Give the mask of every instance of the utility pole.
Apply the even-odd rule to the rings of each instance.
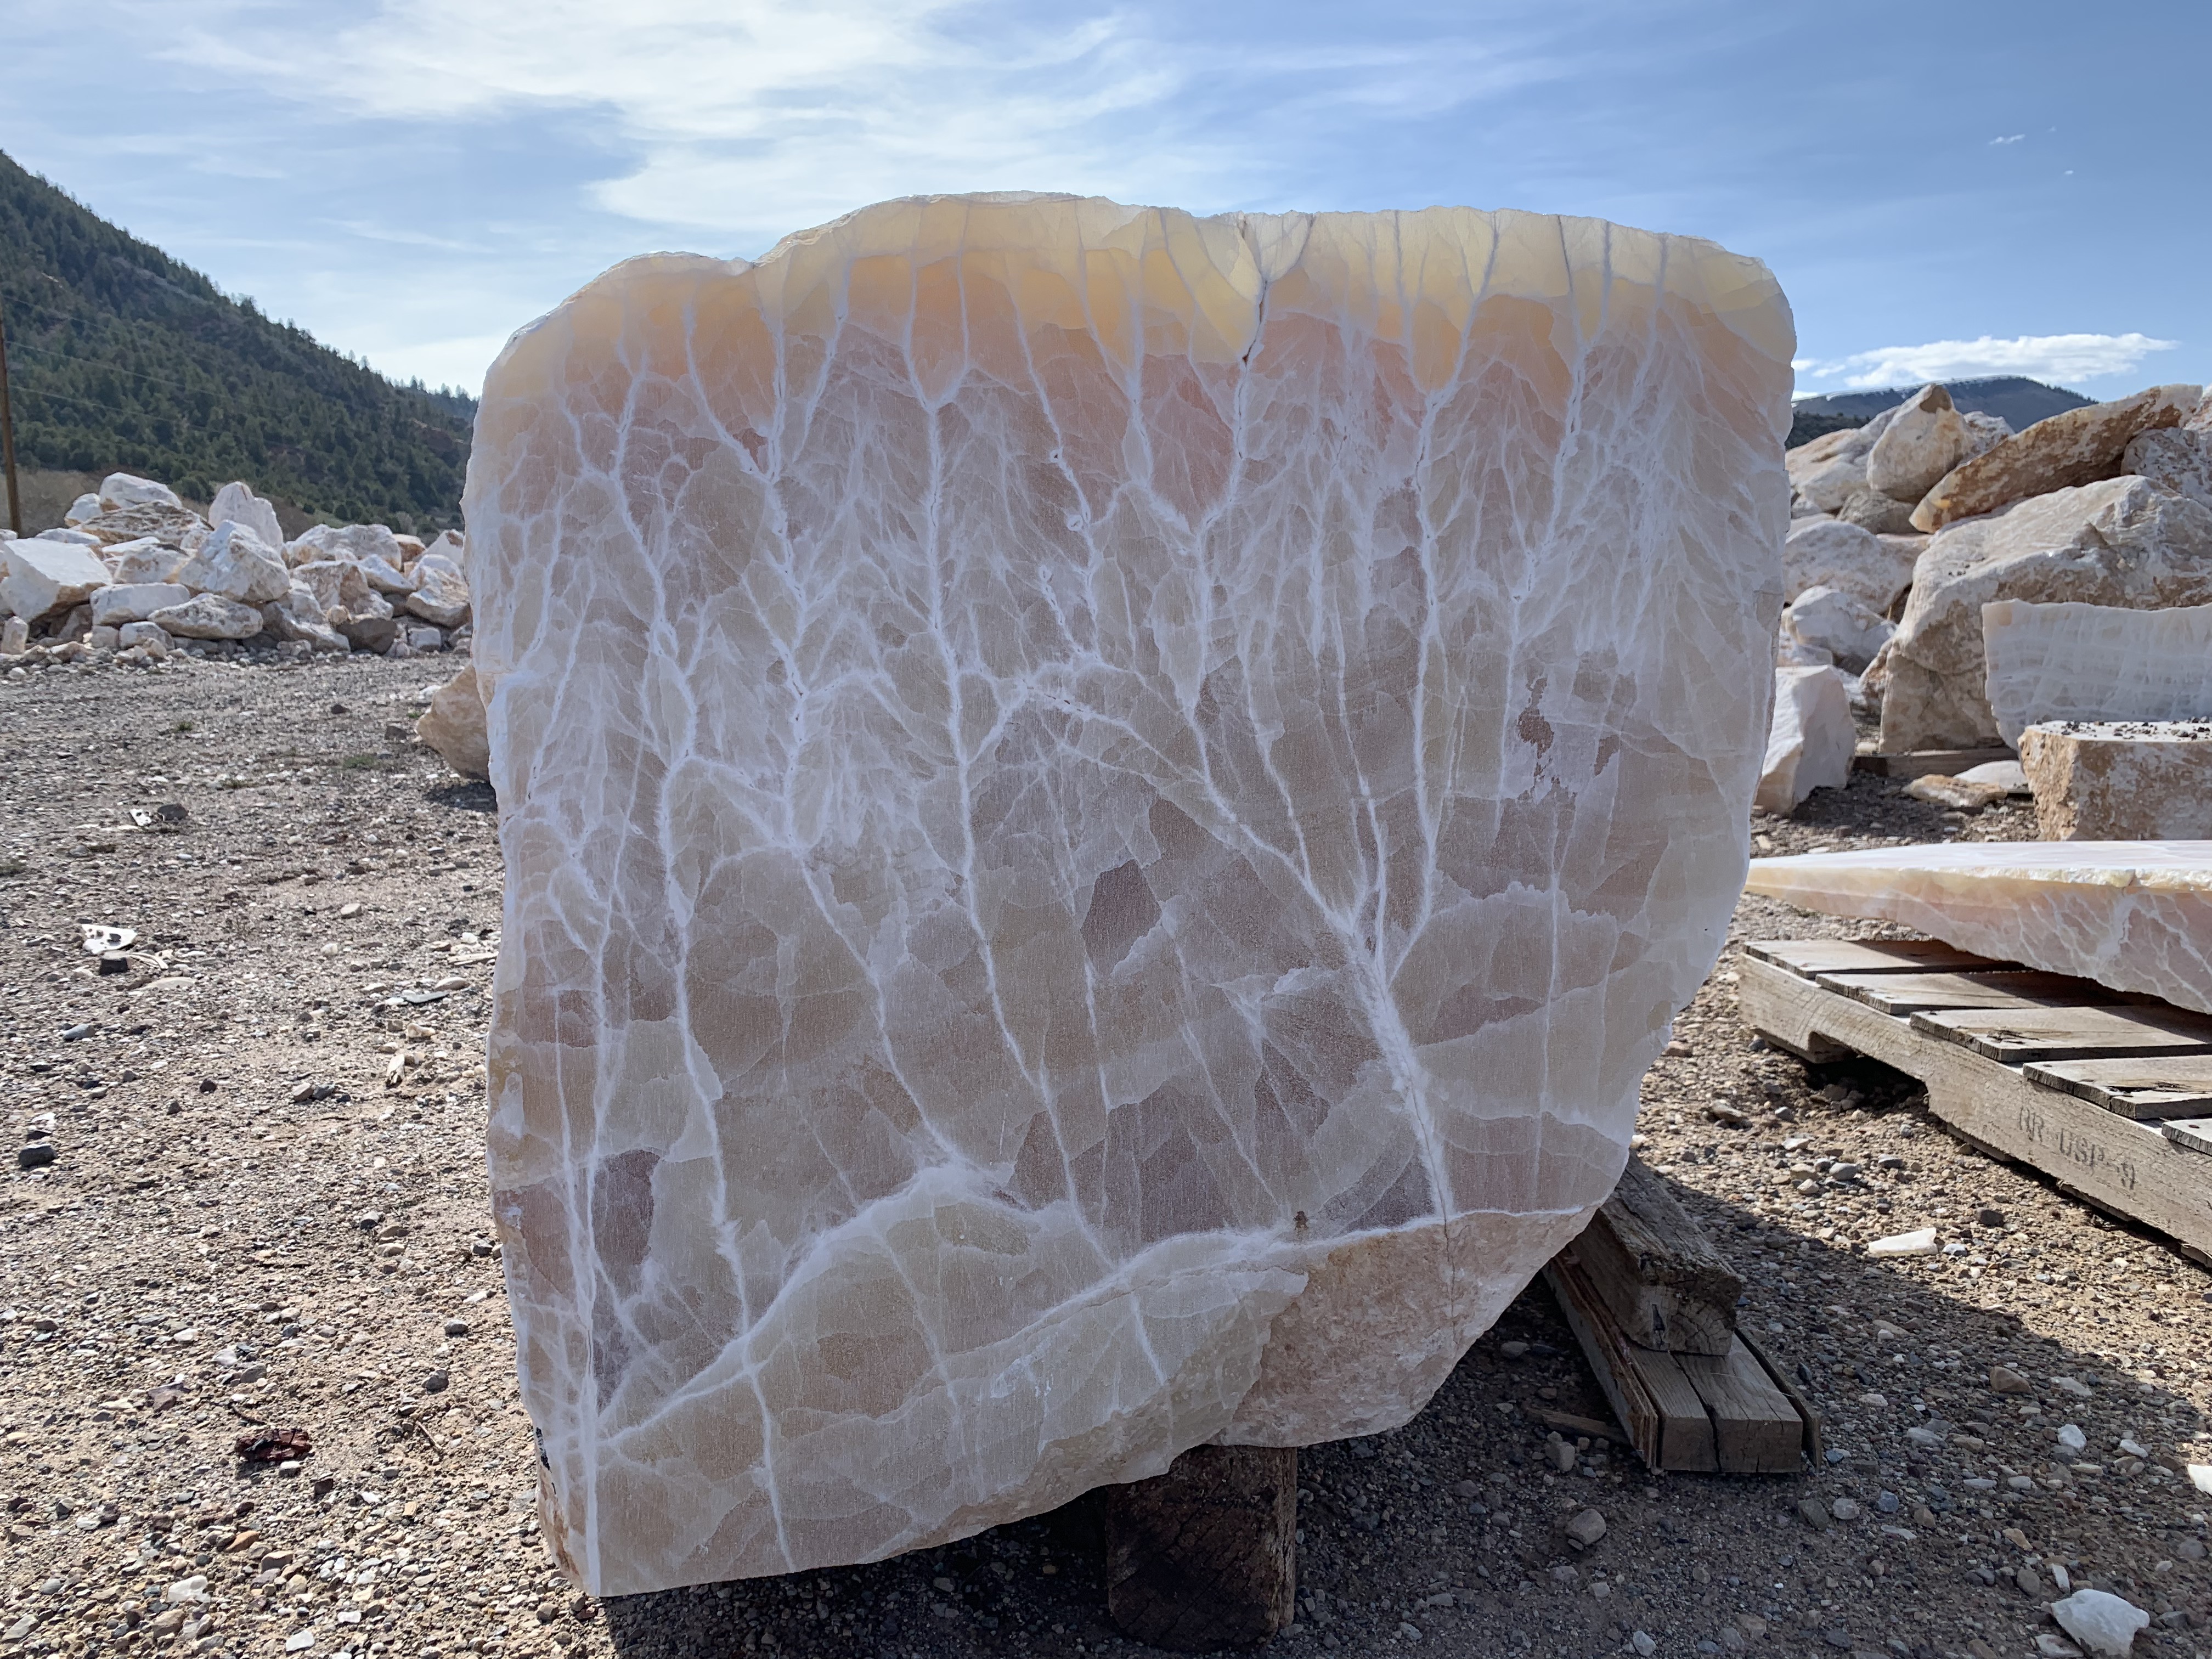
[[[19,491],[6,360],[4,313],[0,312],[0,469],[4,471],[9,527],[19,538],[23,532]]]

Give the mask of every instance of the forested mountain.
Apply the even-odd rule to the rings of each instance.
[[[466,394],[396,384],[292,326],[264,317],[249,300],[228,298],[207,278],[98,217],[61,191],[0,154],[0,288],[19,459],[23,466],[99,473],[118,469],[155,477],[198,501],[233,477],[311,514],[422,532],[456,525],[476,403]]]

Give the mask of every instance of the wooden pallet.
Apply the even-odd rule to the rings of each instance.
[[[1744,1020],[1769,1042],[1819,1064],[1863,1054],[1925,1084],[1932,1114],[1982,1146],[2040,1170],[2086,1201],[2166,1233],[2197,1260],[2212,1261],[2212,1019],[2156,1000],[1917,942],[1779,941],[1748,945],[1738,981]]]

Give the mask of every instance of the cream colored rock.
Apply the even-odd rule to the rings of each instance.
[[[182,507],[152,501],[108,511],[85,524],[82,529],[101,544],[112,547],[149,538],[187,555],[198,549],[209,532],[210,526],[196,514]]]
[[[334,526],[319,525],[312,526],[284,550],[288,562],[295,565],[324,559],[343,559],[389,571],[392,580],[402,584],[397,591],[408,591],[400,573],[405,559],[395,534],[383,524]]]
[[[2199,1012],[2212,1012],[2212,841],[2094,842],[1960,842],[1753,860],[1747,890],[1821,913],[1899,921],[1963,950],[2087,978],[2118,990],[2146,992]]]
[[[189,589],[179,584],[156,582],[111,585],[94,590],[90,596],[93,623],[97,626],[115,626],[147,620],[156,611],[185,603],[191,596]]]
[[[0,607],[33,623],[85,604],[93,592],[108,584],[111,574],[94,551],[77,542],[40,537],[0,542]]]
[[[1403,1423],[1615,1182],[1644,1071],[1721,942],[1741,872],[1778,607],[1791,328],[1771,276],[1710,245],[1575,221],[1471,211],[1200,218],[1087,199],[995,197],[889,203],[782,243],[757,266],[680,255],[630,261],[516,336],[486,379],[465,507],[508,885],[490,1048],[490,1158],[526,1405],[542,1437],[543,1534],[568,1571],[604,1594],[885,1557],[1042,1510],[1209,1441],[1304,1444]]]
[[[1913,524],[1931,532],[1960,520],[1993,513],[2017,501],[2111,477],[2119,471],[2127,445],[2141,432],[2178,425],[2195,410],[2202,393],[2194,384],[2153,387],[2127,398],[2069,410],[2039,422],[1954,469],[1933,486],[1913,513]]]
[[[1867,454],[1866,467],[1869,489],[1903,503],[1915,503],[1960,460],[1967,447],[1966,427],[1946,388],[1929,383],[1905,400]]]
[[[155,660],[165,659],[173,649],[173,641],[167,630],[156,623],[148,621],[124,623],[118,630],[119,643],[124,649],[139,649]]]
[[[155,611],[149,619],[173,637],[198,639],[245,639],[263,632],[265,620],[258,608],[214,592],[202,592],[182,604]]]
[[[179,549],[163,544],[150,536],[104,547],[101,555],[117,584],[128,585],[169,582],[187,556]]]
[[[1978,781],[1957,775],[1929,774],[1911,780],[1905,787],[1906,794],[1937,805],[1970,814],[1978,812],[2012,793],[2005,784],[1993,781]]]
[[[1818,787],[1840,788],[1848,785],[1856,741],[1845,676],[1832,666],[1784,666],[1776,670],[1775,703],[1754,805],[1769,812],[1786,815]]]
[[[1894,408],[1882,411],[1864,425],[1826,434],[1787,453],[1786,461],[1794,491],[1823,513],[1839,513],[1854,494],[1869,490],[1867,457],[1896,413]]]
[[[1986,688],[1996,728],[2007,744],[2018,748],[2021,732],[2029,725],[2054,720],[2166,720],[2212,718],[2212,604],[2147,610],[2073,603],[2042,604],[2002,599],[1982,606]]]
[[[284,598],[292,582],[279,551],[260,540],[248,526],[236,521],[227,521],[215,531],[177,570],[173,580],[197,593],[215,594],[253,606]]]
[[[1915,556],[1858,526],[1838,520],[1814,519],[1793,520],[1784,542],[1785,597],[1792,601],[1812,588],[1825,586],[1850,593],[1877,612],[1886,612],[1912,581]]]
[[[345,654],[352,649],[349,641],[327,622],[327,607],[322,606],[312,587],[295,580],[284,598],[259,606],[266,629],[280,641],[308,643],[315,651],[331,654]]]
[[[308,588],[324,612],[340,606],[362,614],[392,615],[391,607],[376,595],[359,565],[347,559],[324,559],[297,565],[290,573],[293,583]]]
[[[2122,477],[2018,502],[2001,514],[1952,526],[1936,538],[1918,562],[1912,591],[1888,654],[1881,742],[1884,752],[1978,746],[2001,735],[1987,696],[1981,609],[1994,600],[2067,601],[2142,609],[2212,602],[2212,511],[2135,477]]]
[[[2212,840],[2212,720],[2187,721],[2055,722],[2028,726],[2020,740],[2021,759],[2035,797],[2039,833],[2045,841]]]
[[[459,565],[444,555],[426,552],[417,560],[409,574],[414,586],[401,603],[399,607],[442,629],[458,628],[471,619],[471,592]]]
[[[417,738],[439,754],[455,771],[467,776],[487,780],[491,775],[486,704],[475,665],[471,663],[434,693],[424,714],[417,720],[415,729]]]
[[[2189,428],[2160,428],[2144,432],[2130,441],[2123,457],[2123,470],[2212,507],[2212,434]]]
[[[246,526],[265,546],[280,556],[286,542],[274,505],[256,495],[246,483],[234,481],[222,486],[216,493],[207,514],[210,524],[218,529],[226,522],[236,522]]]
[[[182,502],[173,489],[158,482],[118,471],[107,476],[102,482],[98,496],[102,512],[114,512],[134,507],[152,507],[182,509]]]
[[[1864,670],[1895,631],[1893,626],[1854,595],[1826,586],[1806,590],[1784,611],[1783,634],[1796,643],[1826,653],[1830,659],[1856,674]]]
[[[1869,489],[1856,491],[1847,498],[1835,516],[1844,522],[1852,524],[1878,535],[1912,533],[1911,520],[1912,503],[1902,501]]]
[[[1987,452],[2013,434],[2013,428],[2002,417],[1980,411],[1961,411],[1960,417],[1965,431],[1965,447],[1960,457],[1961,462]]]
[[[29,623],[21,617],[10,615],[0,623],[0,655],[9,656],[20,655],[27,648],[29,639]]]
[[[64,515],[64,525],[73,527],[77,526],[98,516],[105,510],[97,493],[86,493],[76,497]]]

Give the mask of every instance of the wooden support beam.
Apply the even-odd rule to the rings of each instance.
[[[1725,1357],[1730,1352],[1735,1324],[1735,1310],[1744,1285],[1664,1182],[1632,1153],[1619,1184],[1572,1248],[1584,1277],[1630,1340],[1648,1349]]]
[[[1297,1455],[1294,1448],[1205,1445],[1182,1454],[1164,1476],[1109,1488],[1106,1504],[1107,1589],[1109,1614],[1125,1636],[1150,1645],[1184,1652],[1262,1644],[1287,1627],[1294,1617]]]

